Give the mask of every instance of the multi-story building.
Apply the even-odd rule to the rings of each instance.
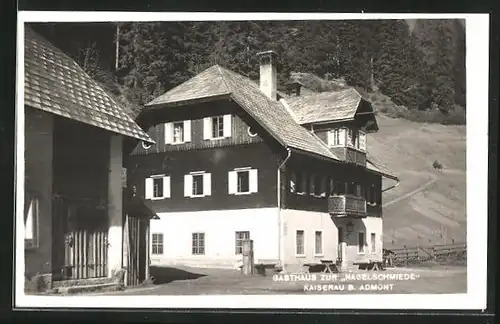
[[[242,239],[253,239],[255,263],[274,264],[291,271],[299,264],[341,259],[344,266],[382,260],[382,176],[398,181],[397,177],[367,158],[367,135],[379,130],[372,106],[355,89],[301,96],[298,90],[295,96],[284,97],[277,90],[276,53],[270,51],[260,53],[260,86],[249,79],[219,66],[213,66],[148,103],[137,120],[157,144],[138,145],[127,161],[129,184],[145,197],[160,219],[151,223],[151,264],[223,267],[236,267],[241,263]]]

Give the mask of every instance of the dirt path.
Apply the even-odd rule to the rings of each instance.
[[[414,195],[419,193],[437,181],[437,177],[432,174],[429,174],[434,178],[418,188],[404,195],[394,199],[382,205],[382,207],[386,207],[390,205],[394,204],[400,201],[408,198]]]

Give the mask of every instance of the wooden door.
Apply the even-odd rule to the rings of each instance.
[[[106,211],[93,208],[83,207],[76,204],[68,204],[66,211],[66,216],[63,220],[64,238],[64,262],[62,271],[63,275],[63,279],[83,279],[90,278],[107,277],[108,231],[108,225]]]
[[[128,218],[128,239],[129,237],[128,246],[128,263],[127,284],[132,286],[141,284],[146,279],[148,263],[148,241],[147,237],[148,223],[146,220],[142,220],[136,217],[127,216]]]

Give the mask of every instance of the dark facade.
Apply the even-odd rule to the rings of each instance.
[[[152,175],[159,174],[170,176],[171,190],[170,198],[148,201],[151,208],[156,211],[166,211],[170,212],[185,211],[273,207],[277,206],[277,186],[276,188],[278,162],[277,156],[263,143],[213,148],[162,153],[137,156],[131,156],[128,160],[128,186],[135,186],[139,195],[144,196],[145,192],[145,179]],[[229,195],[228,190],[228,172],[236,168],[249,167],[258,170],[258,192],[248,195]],[[204,197],[184,197],[184,175],[194,171],[204,171],[211,174],[211,195]]]

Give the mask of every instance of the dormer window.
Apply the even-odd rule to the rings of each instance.
[[[329,131],[328,134],[328,145],[331,147],[344,147],[348,146],[362,151],[366,151],[366,134],[364,131],[353,128],[337,128]]]
[[[346,129],[344,128],[335,128],[337,129],[330,130],[328,133],[328,145],[331,147],[341,147],[345,146]]]

